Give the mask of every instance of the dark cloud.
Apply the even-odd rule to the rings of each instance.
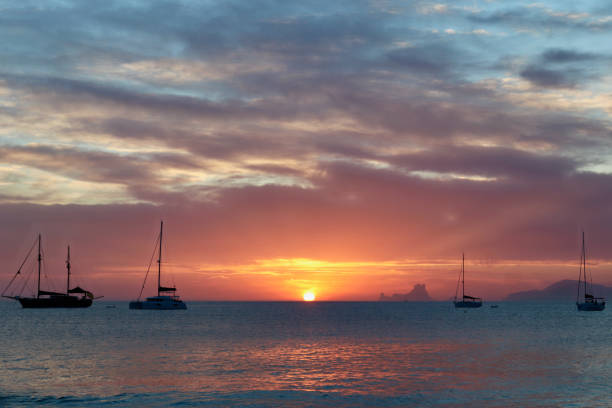
[[[548,49],[539,56],[538,60],[525,67],[520,73],[520,75],[534,84],[545,87],[562,88],[571,88],[588,81],[593,81],[600,78],[602,70],[606,68],[601,64],[606,62],[609,58],[606,56],[599,54],[580,52],[564,49]]]
[[[454,62],[448,54],[449,50],[444,47],[433,47],[425,46],[415,48],[409,47],[396,50],[390,52],[387,57],[391,64],[403,69],[423,74],[434,75],[439,75],[449,71],[452,67]]]
[[[554,70],[531,65],[521,71],[520,75],[532,83],[539,86],[554,88],[572,88],[576,86],[576,81],[575,77],[572,77],[571,73],[564,70]],[[575,70],[573,74],[576,74]]]
[[[555,48],[545,51],[542,55],[542,60],[546,63],[567,63],[589,61],[597,60],[602,58],[602,56],[592,53],[582,52],[574,50],[566,49]]]
[[[603,34],[612,27],[612,22],[608,20],[599,18],[596,9],[594,14],[590,14],[588,8],[584,8],[579,11],[558,9],[557,4],[553,3],[549,5],[541,3],[527,7],[511,7],[504,9],[491,12],[485,11],[468,14],[466,17],[469,21],[482,24],[499,25],[503,25],[515,27],[528,28],[540,31],[545,30],[562,30],[585,31]]]
[[[286,115],[292,116],[294,112],[280,105],[266,109],[260,105],[252,105],[239,100],[233,100],[216,102],[203,98],[169,94],[150,94],[129,89],[87,81],[73,80],[61,78],[19,77],[10,77],[13,86],[31,91],[43,98],[48,98],[48,102],[52,104],[97,104],[110,109],[116,109],[120,107],[130,110],[145,110],[154,113],[162,114],[207,117],[221,120],[231,116],[239,116],[245,118],[255,118],[265,116],[275,117],[279,118]],[[269,105],[265,101],[262,105]]]
[[[522,77],[539,86],[555,88],[572,88],[588,80],[594,80],[599,77],[598,70],[598,63],[607,61],[607,57],[603,55],[558,48],[553,49],[548,49],[539,56],[539,60],[525,67],[520,73]]]
[[[512,8],[514,9],[509,9],[492,12],[488,12],[473,13],[468,15],[468,19],[474,22],[492,24],[506,24],[516,22],[523,22],[533,15],[526,8]]]
[[[562,179],[576,172],[578,165],[574,159],[550,155],[537,154],[506,148],[482,147],[460,147],[446,148],[442,147],[432,151],[428,151],[392,157],[390,161],[404,168],[414,171],[429,171],[441,173],[453,173],[461,175],[470,175],[490,177],[499,177],[503,179],[512,179],[516,182],[524,182],[535,183],[537,179],[549,182],[554,179]]]
[[[251,33],[243,40],[243,44],[252,49],[278,53],[285,57],[297,58],[302,63],[309,60],[313,63],[312,57],[341,57],[354,58],[351,52],[359,51],[371,46],[383,44],[389,40],[389,35],[382,30],[379,21],[384,15],[376,14],[350,13],[334,14],[323,16],[313,16],[297,17],[273,21],[261,21],[255,25],[257,32]]]
[[[470,134],[502,143],[514,142],[544,142],[568,147],[605,144],[609,133],[605,125],[599,121],[565,113],[504,111],[509,107],[489,92],[463,87],[440,86],[439,91],[450,96],[442,103],[417,91],[389,99],[393,89],[384,85],[377,89],[359,86],[358,78],[338,78],[335,84],[331,81],[293,89],[289,95],[260,103],[214,101],[168,96],[157,96],[88,84],[60,81],[49,86],[37,82],[25,88],[35,91],[45,110],[62,115],[86,106],[93,110],[110,111],[105,119],[75,117],[70,124],[73,133],[96,133],[124,139],[162,143],[166,146],[183,149],[202,158],[235,159],[254,157],[306,159],[310,154],[344,154],[350,157],[372,158],[389,143],[401,144],[417,142],[430,147],[441,141],[452,141],[457,135]],[[332,130],[301,130],[297,128],[276,131],[271,123],[299,120],[323,124],[336,118],[347,118],[360,123],[361,133]],[[567,87],[579,80],[566,76],[545,75],[549,72],[532,67],[522,74],[540,86]],[[199,131],[198,124],[206,125],[232,123],[232,130]],[[183,119],[196,125],[185,126]],[[259,120],[269,121],[267,125],[260,125]]]
[[[263,157],[274,158],[291,156],[297,158],[309,151],[309,143],[305,139],[302,146],[299,139],[277,138],[264,132],[254,130],[243,134],[229,131],[211,134],[207,133],[201,133],[196,130],[189,130],[170,128],[164,128],[164,123],[147,123],[140,121],[121,118],[115,118],[96,123],[85,124],[88,131],[92,131],[109,134],[120,139],[126,139],[163,142],[166,146],[186,149],[192,154],[202,158],[213,159],[237,159],[247,157]]]

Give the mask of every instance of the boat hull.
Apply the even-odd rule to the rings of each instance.
[[[140,310],[187,310],[186,304],[182,301],[172,297],[160,296],[158,297],[148,298],[144,301],[131,301],[129,304],[129,309]]]
[[[578,312],[579,311],[603,311],[605,308],[605,302],[587,302],[581,303],[577,302],[576,304]]]
[[[455,301],[454,304],[455,308],[480,308],[482,305],[482,301],[472,302],[474,301]]]
[[[18,297],[16,298],[23,308],[86,308],[92,306],[92,299],[86,298],[80,298],[73,296],[56,296],[58,297],[42,298],[24,298]]]

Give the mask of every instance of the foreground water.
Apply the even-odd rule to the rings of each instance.
[[[0,406],[154,406],[345,407],[362,406],[393,407],[416,406],[448,407],[475,406],[495,407],[554,406],[612,406],[608,379],[612,378],[612,349],[610,312],[578,313],[573,304],[532,303],[501,303],[497,310],[486,306],[479,310],[455,311],[449,303],[217,302],[188,302],[188,311],[129,311],[127,303],[96,302],[89,310],[22,310],[16,302],[0,302],[1,323],[0,328]]]

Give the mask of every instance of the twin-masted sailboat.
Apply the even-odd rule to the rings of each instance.
[[[37,239],[38,246],[37,263],[37,290],[35,296],[27,297],[22,297],[21,295],[9,296],[5,295],[15,280],[20,274],[34,247],[33,245],[18,270],[5,289],[2,294],[3,297],[16,300],[21,304],[23,308],[85,308],[91,306],[94,298],[92,293],[78,286],[74,288],[70,289],[71,264],[70,261],[70,245],[67,249],[66,267],[67,273],[66,293],[43,290],[41,290],[41,266],[42,262],[41,239],[40,233]],[[24,283],[23,288],[26,288]]]
[[[586,261],[586,253],[584,231],[582,233],[582,247],[580,269],[577,292],[576,304],[578,311],[601,311],[605,309],[605,299],[601,297],[594,297],[593,292],[592,275],[590,280],[587,276]]]
[[[465,279],[464,258],[464,254],[462,254],[462,264],[458,283],[456,289],[454,300],[454,304],[455,308],[478,308],[482,306],[482,298],[470,296],[465,294]],[[461,294],[462,296],[458,299],[459,289],[461,285]]]
[[[187,309],[186,305],[176,294],[176,287],[167,287],[161,286],[162,245],[163,233],[163,221],[160,222],[160,232],[158,238],[159,246],[157,250],[158,254],[157,264],[158,262],[157,296],[149,297],[142,301],[140,300],[146,281],[150,267],[147,271],[138,299],[129,303],[129,309],[136,309],[169,310],[183,310]]]

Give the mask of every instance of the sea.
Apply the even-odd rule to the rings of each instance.
[[[189,302],[187,311],[128,310],[128,302],[97,301],[89,309],[22,309],[16,301],[0,301],[0,407],[107,407],[192,407],[612,407],[612,312],[577,312],[574,303],[534,303],[500,302],[496,309],[487,304],[475,310],[455,310],[450,302]]]

